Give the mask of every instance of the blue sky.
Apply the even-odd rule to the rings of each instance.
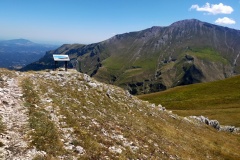
[[[0,39],[5,40],[10,39],[23,38],[31,40],[35,42],[54,43],[82,43],[86,44],[98,42],[105,40],[117,34],[141,30],[155,26],[167,26],[177,21],[187,19],[199,19],[199,20],[240,30],[240,0],[183,0],[0,0]]]

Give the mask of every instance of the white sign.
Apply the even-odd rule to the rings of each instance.
[[[54,61],[70,61],[69,56],[67,55],[53,55]]]

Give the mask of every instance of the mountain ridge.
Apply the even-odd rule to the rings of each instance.
[[[18,45],[16,44],[24,45],[29,44],[33,44],[33,42],[29,40],[21,38],[17,39],[13,39],[9,40],[0,41],[0,43],[7,44],[15,44]]]

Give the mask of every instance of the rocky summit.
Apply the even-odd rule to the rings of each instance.
[[[221,126],[216,120],[210,120],[204,116],[181,117],[167,110],[164,106],[158,105],[143,101],[132,95],[127,91],[115,86],[99,82],[89,76],[90,75],[80,73],[74,70],[62,71],[52,71],[46,70],[37,72],[33,71],[29,72],[16,72],[0,68],[0,159],[19,159],[23,160],[54,159],[60,160],[79,159],[240,159],[239,148],[239,128]]]

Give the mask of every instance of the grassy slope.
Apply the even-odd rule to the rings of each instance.
[[[59,115],[61,123],[59,127],[73,128],[73,138],[72,143],[81,146],[85,149],[86,153],[82,155],[78,155],[80,159],[103,159],[107,158],[114,159],[140,158],[147,159],[169,159],[170,157],[188,159],[188,158],[199,159],[204,159],[211,156],[214,159],[238,159],[240,155],[238,153],[240,140],[238,135],[234,135],[226,133],[219,133],[213,129],[206,126],[196,126],[180,118],[173,119],[168,113],[159,111],[155,108],[150,107],[147,102],[142,102],[135,98],[126,97],[125,92],[117,87],[102,85],[98,88],[93,88],[86,83],[81,75],[74,75],[67,80],[62,79],[59,83],[65,86],[60,87],[54,78],[61,78],[57,75],[52,74],[53,78],[43,80],[36,78],[38,86],[35,91],[53,100],[53,104],[45,104],[39,103],[40,109],[44,109],[46,106],[51,105],[58,110],[55,114]],[[46,152],[52,156],[76,154],[69,151],[61,151],[57,150],[53,152],[46,147]],[[120,148],[123,153],[115,153],[108,150],[112,147]],[[109,98],[106,94],[108,89],[113,91]],[[56,139],[51,145],[55,145],[60,142]],[[64,77],[70,77],[67,73]],[[57,137],[61,137],[60,132]]]
[[[240,139],[239,135],[221,132],[202,124],[195,124],[175,115],[173,115],[165,111],[159,111],[157,107],[151,107],[152,105],[147,102],[141,101],[135,97],[130,97],[126,96],[125,91],[117,87],[98,83],[93,80],[90,81],[98,84],[97,88],[92,87],[84,79],[82,74],[78,73],[60,73],[54,72],[47,76],[45,72],[36,72],[32,73],[25,73],[26,78],[22,80],[22,84],[25,100],[25,104],[29,111],[29,125],[33,130],[29,133],[32,140],[30,146],[36,146],[37,149],[45,151],[48,154],[44,157],[35,157],[35,159],[60,159],[59,156],[63,156],[67,159],[71,159],[72,155],[81,159],[211,159],[240,159],[239,149]],[[75,151],[64,147],[66,142],[76,146],[81,146],[84,150],[84,154],[79,154]],[[113,148],[121,149],[122,152],[115,152],[110,150]],[[107,90],[111,90],[110,96],[106,96]],[[57,119],[58,123],[52,119]],[[52,108],[51,112],[48,108]]]
[[[110,46],[108,49],[110,53],[111,51],[111,56],[106,59],[102,62],[102,68],[100,68],[100,73],[97,73],[97,78],[102,76],[102,74],[108,74],[116,76],[116,81],[114,84],[120,85],[126,83],[130,83],[133,81],[142,81],[149,78],[149,76],[146,77],[145,75],[153,75],[155,72],[157,64],[158,53],[154,52],[153,54],[150,50],[152,50],[150,46],[149,48],[143,41],[139,40],[138,41],[139,37],[134,37],[137,36],[133,33],[131,33],[132,37],[127,35],[126,40],[122,41],[121,40],[117,41],[117,45],[116,43],[114,48]]]
[[[147,45],[143,47],[139,46],[138,50],[131,45],[129,48],[129,50],[125,49],[114,50],[113,53],[119,53],[111,56],[103,61],[102,66],[97,74],[97,78],[102,79],[110,77],[106,75],[116,75],[116,82],[113,84],[121,86],[121,84],[125,84],[135,82],[143,82],[144,80],[148,80],[153,79],[158,63],[162,63],[159,61],[167,60],[169,57],[168,53],[166,56],[164,53],[155,52],[151,52],[152,49],[147,46]],[[225,59],[215,50],[206,46],[200,47],[190,47],[187,49],[176,51],[176,53],[182,53],[177,56],[177,61],[173,62],[169,62],[165,64],[162,64],[161,69],[163,79],[166,80],[165,84],[169,87],[176,84],[172,84],[175,80],[183,78],[183,64],[187,68],[193,65],[192,64],[188,64],[185,55],[189,55],[199,59],[206,63],[203,65],[197,66],[201,69],[205,70],[207,65],[215,63],[216,66],[224,64],[225,66],[229,62]],[[171,75],[169,78],[169,71],[173,70]],[[161,57],[159,60],[159,55]],[[176,73],[173,71],[176,70]]]
[[[211,62],[220,62],[224,64],[227,64],[228,63],[226,59],[225,59],[216,51],[215,50],[208,47],[204,47],[206,48],[191,48],[186,52],[189,54],[194,55],[203,60],[207,60]]]
[[[239,121],[240,113],[240,76],[236,76],[231,78],[219,81],[207,83],[196,84],[192,85],[173,88],[163,92],[154,93],[152,94],[139,96],[140,99],[147,100],[152,103],[161,104],[167,108],[182,116],[198,115],[202,115],[206,116],[211,119],[216,119],[223,125],[231,125],[240,126],[240,119]]]

